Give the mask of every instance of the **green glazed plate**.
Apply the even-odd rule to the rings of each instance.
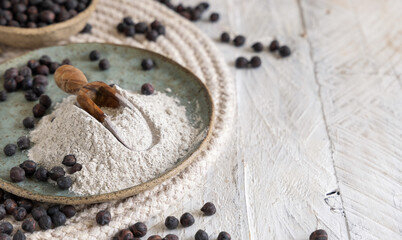
[[[40,182],[32,178],[28,178],[24,181],[19,183],[11,183],[9,176],[9,171],[13,167],[28,159],[26,151],[18,151],[13,157],[7,157],[2,150],[0,154],[0,188],[19,196],[39,201],[66,204],[85,204],[109,201],[132,196],[155,186],[185,169],[205,147],[210,137],[213,126],[213,103],[206,86],[192,73],[172,60],[153,52],[133,47],[108,44],[86,43],[84,44],[73,44],[39,49],[8,61],[0,65],[0,91],[3,90],[3,73],[10,67],[20,67],[24,65],[31,59],[38,59],[45,54],[51,57],[53,61],[62,62],[64,58],[69,58],[73,64],[85,73],[89,81],[103,81],[109,84],[114,83],[127,90],[138,91],[144,83],[149,82],[153,84],[156,90],[164,91],[167,87],[172,89],[171,93],[166,93],[179,99],[181,105],[185,106],[190,123],[195,125],[197,123],[192,119],[201,118],[202,122],[200,128],[203,137],[196,140],[186,155],[172,168],[167,170],[159,176],[145,183],[111,193],[98,195],[78,195],[67,190],[61,190],[55,185],[45,182]],[[9,93],[7,101],[0,103],[0,150],[10,143],[15,143],[20,136],[29,135],[29,131],[23,128],[22,122],[25,117],[32,116],[32,107],[38,102],[27,102],[24,97],[24,92],[20,91]],[[50,75],[46,94],[52,98],[54,104],[61,101],[67,94],[61,91],[56,85],[52,75]],[[96,49],[101,52],[102,58],[108,58],[112,68],[106,71],[100,71],[98,67],[98,61],[89,61],[89,52]],[[149,71],[142,71],[140,62],[145,58],[152,58],[156,63],[156,67]]]

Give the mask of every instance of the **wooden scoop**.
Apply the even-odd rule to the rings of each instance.
[[[98,81],[88,83],[86,76],[79,69],[69,65],[62,65],[56,71],[54,77],[58,87],[67,93],[73,94],[77,95],[77,101],[80,107],[104,125],[123,145],[130,149],[131,149],[122,139],[117,132],[116,129],[108,117],[100,108],[101,107],[117,108],[121,106],[127,107],[134,109],[135,107],[126,99],[117,92],[117,90],[102,82]]]

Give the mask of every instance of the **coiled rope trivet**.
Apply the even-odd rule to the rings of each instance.
[[[123,200],[93,205],[80,206],[81,209],[76,216],[68,220],[66,226],[56,228],[51,230],[41,231],[28,235],[28,239],[92,239],[96,240],[109,239],[120,229],[125,228],[137,221],[145,221],[150,217],[163,213],[167,208],[185,198],[190,199],[192,190],[202,188],[202,182],[205,178],[207,166],[218,158],[223,145],[230,135],[235,111],[235,94],[234,83],[230,75],[227,65],[211,40],[197,29],[197,27],[175,13],[155,1],[147,0],[101,0],[90,22],[93,26],[92,34],[80,34],[70,38],[70,42],[106,42],[136,46],[152,50],[167,56],[190,69],[205,82],[209,89],[215,104],[215,127],[212,138],[207,148],[194,163],[183,172],[153,189]],[[132,16],[135,21],[145,21],[150,22],[156,19],[166,25],[167,31],[166,37],[160,37],[156,43],[147,41],[139,37],[129,38],[117,33],[116,28],[117,24],[124,16]],[[112,213],[113,219],[109,225],[101,227],[97,225],[94,219],[97,212],[107,208]],[[4,48],[0,62],[8,58],[23,53],[14,49]]]

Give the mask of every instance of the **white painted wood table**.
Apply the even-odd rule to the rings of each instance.
[[[402,239],[402,33],[402,0],[221,0],[211,2],[211,8],[222,14],[218,24],[200,22],[196,24],[215,40],[227,60],[232,66],[237,86],[238,110],[234,136],[216,165],[212,169],[203,189],[198,189],[199,199],[191,199],[171,210],[172,214],[179,215],[188,209],[197,208],[203,200],[213,201],[220,207],[215,218],[201,218],[206,229],[213,237],[222,229],[231,233],[234,239],[308,239],[309,234],[317,228],[324,228],[328,233],[330,239]],[[262,58],[263,66],[256,70],[235,70],[232,65],[236,57],[254,55],[249,46],[258,39],[266,45],[274,38],[290,46],[293,52],[292,56],[286,59],[280,59],[266,51],[258,55]],[[219,43],[218,39],[222,30],[247,36],[247,47],[237,49],[231,45]],[[191,239],[196,229],[191,229],[183,234],[184,239]],[[325,195],[333,191],[340,192],[330,196],[329,205],[324,202]],[[156,223],[165,216],[156,216]],[[192,0],[185,3],[198,3]]]

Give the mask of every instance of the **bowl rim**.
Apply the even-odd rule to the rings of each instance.
[[[106,42],[103,43],[91,42],[85,43],[69,43],[60,45],[41,48],[29,51],[27,53],[20,55],[1,63],[0,64],[4,64],[37,50],[46,48],[67,46],[74,45],[89,45],[94,44],[115,46],[120,47],[124,47],[146,52],[149,54],[153,54],[175,66],[186,73],[192,75],[197,82],[202,86],[206,92],[209,106],[209,118],[207,134],[196,150],[184,160],[178,163],[158,176],[138,185],[108,193],[92,195],[68,197],[66,196],[57,196],[45,195],[35,192],[27,190],[13,183],[0,178],[0,188],[11,193],[24,198],[41,202],[51,203],[76,205],[81,204],[91,204],[105,202],[127,198],[148,190],[164,182],[174,176],[184,171],[187,167],[191,165],[197,157],[201,155],[202,151],[207,148],[209,142],[212,136],[215,125],[215,105],[210,91],[204,82],[199,77],[186,67],[178,63],[172,59],[159,53],[142,48],[122,44],[118,44]]]
[[[28,28],[16,27],[4,26],[0,26],[0,32],[5,33],[31,36],[34,35],[41,35],[45,33],[53,32],[70,26],[81,21],[82,19],[83,18],[95,10],[99,0],[91,0],[91,2],[85,10],[79,13],[74,17],[65,21],[57,23],[51,24],[47,26],[39,28]]]

